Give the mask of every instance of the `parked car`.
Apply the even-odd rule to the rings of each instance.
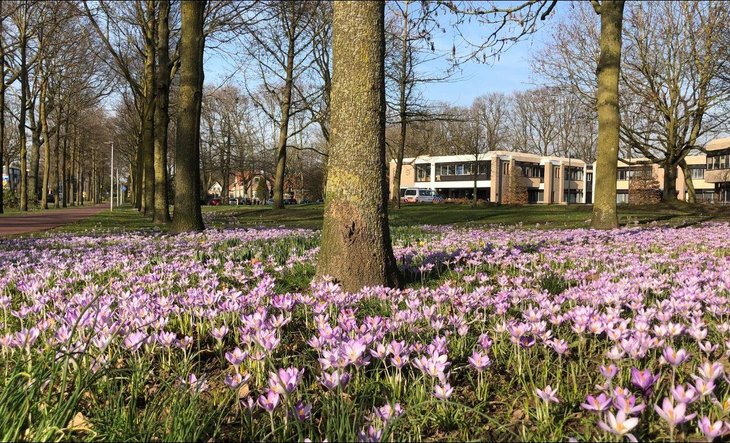
[[[266,200],[266,204],[269,205],[273,205],[273,198],[270,198]]]
[[[217,206],[221,204],[221,199],[218,197],[212,197],[214,198],[210,198],[208,202],[208,205],[213,206]]]
[[[290,198],[288,199],[284,199],[284,201],[283,201],[285,205],[297,204],[297,200],[294,198]]]
[[[434,200],[434,191],[430,189],[420,188],[406,188],[403,198],[403,201],[409,203],[432,203]]]
[[[445,201],[444,197],[438,194],[434,194],[433,198],[433,202],[436,203],[441,203]]]

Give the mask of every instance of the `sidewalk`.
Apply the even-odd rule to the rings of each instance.
[[[21,234],[42,231],[78,221],[104,211],[108,209],[108,205],[94,205],[96,206],[74,207],[64,209],[50,210],[39,213],[32,213],[8,216],[0,216],[0,237],[4,236]]]

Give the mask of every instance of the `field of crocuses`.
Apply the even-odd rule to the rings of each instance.
[[[175,236],[154,233],[58,236],[0,241],[0,440],[204,440],[208,439],[346,441],[453,440],[712,440],[730,432],[730,298],[730,225],[707,224],[683,228],[628,228],[607,232],[576,230],[411,228],[395,231],[395,252],[409,283],[407,289],[368,288],[348,294],[329,281],[313,281],[319,233],[305,230],[236,229]]]

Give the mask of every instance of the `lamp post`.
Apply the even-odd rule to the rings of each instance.
[[[110,177],[110,212],[114,211],[113,210],[113,205],[114,183],[114,143],[110,141],[111,149],[111,154]]]

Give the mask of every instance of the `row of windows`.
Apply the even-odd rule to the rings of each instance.
[[[704,179],[704,176],[705,168],[701,167],[695,167],[689,169],[691,179]]]
[[[474,173],[474,162],[467,162],[463,163],[451,163],[435,164],[435,172],[437,176],[461,176],[459,175],[472,176]],[[480,161],[477,165],[477,175],[489,175],[490,166],[490,162]]]
[[[617,175],[617,180],[623,181],[624,180],[629,180],[634,177],[642,175],[651,174],[651,167],[624,167],[622,168],[618,168]]]
[[[566,180],[578,181],[582,181],[583,179],[583,169],[581,168],[576,168],[572,167],[570,168],[566,168]]]
[[[720,169],[730,169],[730,154],[724,154],[726,155],[710,156],[707,157],[707,170]]]

